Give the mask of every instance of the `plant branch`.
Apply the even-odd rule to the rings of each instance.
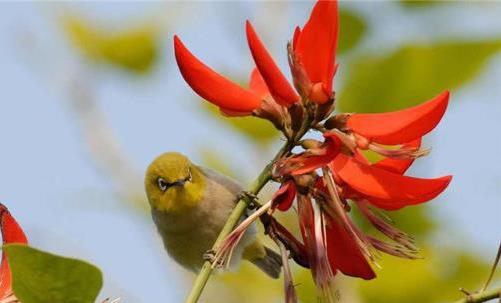
[[[251,201],[246,197],[239,200],[222,229],[215,242],[212,248],[214,250],[218,248],[235,227],[247,208]],[[284,146],[280,150],[271,162],[264,168],[251,187],[249,192],[253,194],[258,194],[263,187],[271,180],[271,170],[275,161],[289,152],[294,146],[295,142],[288,140]],[[212,272],[212,265],[210,261],[205,261],[205,262],[194,283],[194,285],[185,302],[188,303],[193,303],[197,302]]]
[[[453,303],[477,303],[486,302],[497,298],[501,298],[501,288],[497,288],[497,289],[469,295],[463,299],[459,300]]]
[[[275,162],[284,156],[288,155],[305,134],[310,130],[312,121],[312,115],[306,111],[303,115],[303,119],[300,128],[292,138],[288,139],[272,160],[261,172],[251,187],[249,191],[252,194],[257,195],[260,191],[272,178],[272,169]],[[235,227],[249,205],[252,201],[247,197],[244,197],[238,201],[236,205],[219,234],[215,242],[211,248],[215,251],[219,247]],[[201,270],[195,280],[192,288],[185,301],[185,303],[196,303],[200,297],[203,290],[212,272],[213,268],[210,261],[205,261]]]

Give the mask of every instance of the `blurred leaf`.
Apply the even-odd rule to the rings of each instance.
[[[341,71],[346,73],[346,83],[342,88],[339,100],[340,109],[345,112],[381,112],[399,109],[418,104],[430,99],[442,91],[455,89],[469,82],[482,71],[488,59],[498,52],[501,48],[501,41],[485,41],[483,42],[452,42],[428,46],[420,45],[413,45],[404,47],[388,55],[378,57],[368,56],[361,58]]]
[[[93,303],[96,299],[103,284],[102,275],[99,269],[92,265],[86,262],[74,259],[66,258],[43,252],[25,245],[7,245],[3,247],[7,254],[13,277],[13,290],[18,299],[24,303]]]
[[[214,150],[203,147],[199,149],[201,154],[204,165],[221,173],[225,175],[233,178],[238,180],[238,176],[235,172],[227,162],[223,160],[224,155],[221,155],[221,153],[218,149]]]
[[[144,26],[135,28],[113,31],[96,26],[85,20],[71,16],[68,16],[63,19],[63,24],[64,28],[75,47],[80,50],[85,57],[96,63],[106,63],[123,69],[133,73],[141,74],[150,71],[158,58],[159,50],[157,35],[158,30],[152,26]]]
[[[257,143],[264,145],[270,143],[273,139],[278,138],[280,134],[274,127],[271,123],[265,120],[258,118],[250,116],[246,117],[232,117],[232,118],[223,116],[216,107],[205,101],[204,103],[203,109],[212,116],[226,125],[243,135]]]
[[[357,15],[353,12],[345,10],[340,10],[339,16],[340,18],[340,26],[341,30],[339,36],[338,54],[344,53],[348,51],[357,45],[361,40],[366,30],[366,24],[361,16]]]
[[[460,297],[458,287],[475,290],[485,281],[490,266],[482,262],[476,257],[460,251],[451,249],[438,249],[432,253],[424,252],[425,260],[406,260],[385,255],[379,263],[382,267],[377,278],[371,281],[360,281],[359,285],[364,302],[377,303],[419,303],[452,302]]]
[[[439,4],[444,4],[453,1],[449,1],[425,0],[400,0],[399,2],[402,6],[410,8],[423,8],[428,7]]]
[[[232,303],[236,302],[243,303],[266,302],[283,302],[283,281],[280,279],[271,279],[254,265],[245,260],[240,266],[238,272],[227,272],[223,274],[214,276],[214,283],[210,283],[203,293],[201,302],[214,303]]]

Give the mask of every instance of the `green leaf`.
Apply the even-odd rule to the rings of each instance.
[[[73,44],[86,58],[95,63],[101,64],[105,63],[136,74],[142,74],[150,71],[156,61],[157,62],[159,51],[159,46],[157,34],[158,30],[153,26],[146,25],[128,29],[114,30],[99,27],[84,19],[71,16],[68,16],[63,19],[63,26],[69,38]]]
[[[412,45],[403,47],[388,55],[376,57],[371,55],[360,58],[345,68],[340,69],[340,73],[345,73],[346,83],[342,88],[339,99],[339,110],[346,112],[381,112],[395,110],[418,104],[430,99],[444,90],[451,90],[466,84],[477,76],[483,69],[488,59],[498,52],[501,48],[501,41],[485,41],[483,42],[454,42],[431,45]]]
[[[269,121],[263,119],[250,116],[246,117],[226,117],[222,115],[216,107],[205,101],[204,103],[203,109],[212,116],[222,123],[243,135],[250,139],[256,143],[264,145],[270,143],[273,139],[277,138],[280,134]]]
[[[358,15],[353,12],[346,10],[340,10],[339,16],[340,20],[340,26],[341,30],[339,34],[339,43],[337,51],[338,54],[342,54],[348,51],[356,46],[361,40],[366,31],[366,24],[364,20]]]
[[[399,3],[403,6],[409,8],[425,8],[436,5],[441,4],[452,3],[452,1],[446,1],[428,0],[400,0]]]
[[[86,262],[80,260],[62,257],[44,252],[25,245],[13,244],[2,247],[7,254],[9,263],[12,271],[13,283],[13,290],[18,299],[24,303],[93,303],[96,299],[102,286],[103,282],[101,271],[94,266]]]
[[[364,302],[371,303],[424,303],[453,302],[462,295],[457,291],[460,286],[472,291],[476,291],[486,278],[489,270],[489,264],[482,262],[480,258],[457,249],[443,248],[436,248],[432,251],[426,250],[422,253],[424,260],[407,260],[385,255],[378,263],[383,267],[378,273],[378,278],[368,282],[364,281],[359,281],[360,292]]]

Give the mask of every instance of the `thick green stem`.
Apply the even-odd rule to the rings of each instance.
[[[305,112],[300,130],[296,134],[293,138],[286,141],[286,142],[272,160],[262,171],[253,184],[249,191],[251,194],[258,194],[263,187],[271,180],[271,171],[276,160],[281,158],[289,153],[309,130],[311,126],[311,115],[309,112]],[[213,245],[212,249],[216,250],[235,227],[247,208],[250,202],[252,202],[245,198],[239,201],[236,205]],[[213,267],[210,261],[206,261],[195,280],[192,288],[185,302],[186,303],[196,303],[200,297],[203,290],[212,272]]]
[[[229,234],[231,233],[246,210],[250,202],[247,198],[239,200],[222,229],[213,246],[214,250],[218,248]],[[275,161],[291,150],[294,146],[295,142],[288,141],[280,150],[272,161],[264,168],[251,187],[249,192],[253,194],[258,194],[271,178],[271,170]],[[208,261],[206,261],[198,275],[190,292],[185,302],[188,303],[196,303],[200,296],[212,272],[212,264]]]
[[[497,289],[486,291],[476,294],[472,294],[463,299],[457,301],[454,303],[477,303],[486,302],[497,298],[501,298],[501,288],[497,288]]]

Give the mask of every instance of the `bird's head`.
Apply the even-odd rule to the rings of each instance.
[[[181,212],[186,211],[195,206],[202,201],[205,187],[205,178],[200,169],[182,154],[174,152],[169,152],[161,155],[154,160],[148,167],[145,178],[145,187],[150,206],[155,210],[167,212]]]

